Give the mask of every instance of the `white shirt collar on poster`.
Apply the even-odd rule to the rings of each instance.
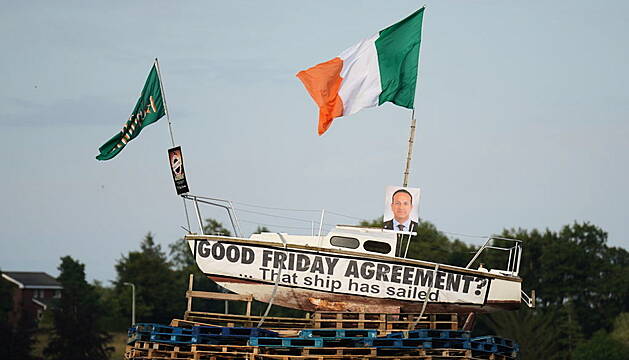
[[[405,222],[404,223],[399,223],[394,217],[393,222],[393,230],[400,231],[410,232],[410,226],[411,222],[410,218]],[[404,227],[401,231],[398,226],[399,225],[402,224]]]

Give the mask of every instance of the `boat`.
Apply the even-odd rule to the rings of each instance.
[[[522,250],[520,241],[516,239],[500,239],[510,243],[509,247],[500,247],[489,244],[495,237],[489,237],[465,267],[406,258],[407,250],[413,234],[379,228],[338,225],[326,234],[322,234],[323,212],[318,234],[304,235],[265,232],[245,237],[238,236],[238,223],[232,203],[228,200],[197,196],[185,192],[183,199],[194,202],[200,233],[185,236],[199,269],[209,278],[225,289],[241,295],[250,295],[259,301],[307,311],[414,312],[418,311],[470,313],[518,309],[524,300],[531,307],[534,301],[522,291],[522,280],[518,275]],[[334,118],[385,102],[391,102],[412,110],[405,171],[401,189],[407,189],[409,172],[416,126],[414,106],[414,87],[406,86],[418,68],[408,65],[419,58],[411,52],[419,50],[424,7],[388,29],[403,36],[389,41],[406,41],[405,46],[394,49],[387,61],[399,67],[393,70],[403,81],[390,81],[390,93],[413,93],[402,101],[389,94],[382,98],[372,96],[381,93],[380,71],[364,65],[374,60],[365,48],[371,48],[371,42],[365,41],[347,50],[342,57],[352,59],[338,72],[345,71],[343,80],[351,100],[359,104],[346,114],[337,110],[337,100],[343,100],[331,84],[341,80],[340,75],[329,75],[329,62],[317,65],[297,74],[320,109],[319,135],[326,131]],[[203,234],[203,225],[198,204],[218,205],[228,211],[236,236],[228,236]],[[500,249],[506,254],[504,269],[486,269],[475,262],[486,249]],[[414,225],[402,224],[410,220],[407,215],[398,225],[400,230]],[[417,225],[418,216],[409,223]],[[405,190],[412,201],[411,193]],[[333,108],[328,102],[335,102]]]
[[[518,309],[523,302],[529,306],[534,306],[534,296],[530,297],[522,290],[522,280],[518,275],[522,251],[521,242],[515,239],[499,238],[513,245],[509,247],[490,246],[491,236],[478,250],[466,267],[462,267],[406,258],[404,248],[404,234],[379,228],[344,225],[338,225],[326,234],[298,235],[267,232],[253,234],[249,237],[199,234],[190,233],[185,236],[199,269],[210,279],[229,291],[242,295],[251,295],[258,301],[306,311],[375,312],[435,312],[480,313]],[[239,230],[234,209],[230,201],[187,194],[183,198],[194,202],[200,229],[204,229],[198,203],[223,206],[227,210],[235,230]],[[504,269],[485,269],[482,265],[471,268],[482,252],[490,249],[503,250],[506,255]],[[408,250],[408,241],[413,233],[408,233],[406,245]]]

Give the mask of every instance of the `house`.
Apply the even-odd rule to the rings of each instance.
[[[1,273],[3,281],[7,281],[13,285],[13,310],[9,317],[9,322],[15,324],[19,320],[20,316],[25,316],[29,323],[34,324],[41,319],[44,311],[48,309],[55,299],[61,298],[63,287],[54,277],[44,272],[24,272],[6,271]]]

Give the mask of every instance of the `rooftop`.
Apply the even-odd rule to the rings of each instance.
[[[6,271],[1,273],[3,278],[15,284],[21,288],[55,289],[63,289],[62,285],[52,276],[44,272],[28,272]]]

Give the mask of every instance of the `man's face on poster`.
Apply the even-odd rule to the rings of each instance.
[[[404,192],[398,192],[393,196],[392,201],[391,207],[395,220],[400,223],[403,223],[408,220],[411,211],[413,207],[412,204],[412,199],[410,195]]]
[[[171,168],[172,168],[175,175],[180,175],[182,170],[181,165],[180,157],[178,153],[173,153],[170,160],[171,160]]]

